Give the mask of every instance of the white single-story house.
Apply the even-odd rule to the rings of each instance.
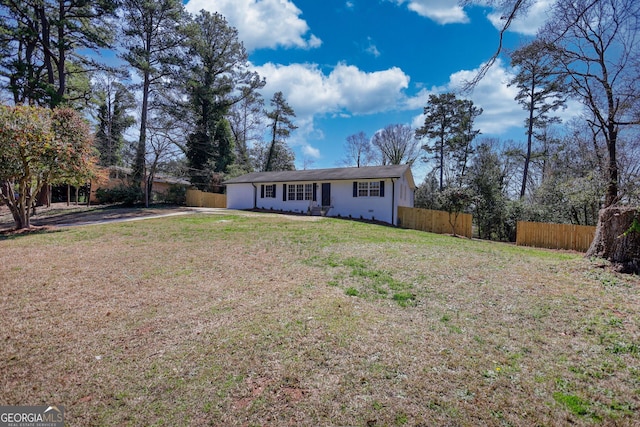
[[[410,165],[389,165],[383,166],[359,167],[251,173],[228,180],[223,183],[227,189],[227,209],[264,209],[288,212],[322,214],[329,216],[349,217],[359,219],[377,220],[397,225],[398,206],[413,207],[415,185]]]

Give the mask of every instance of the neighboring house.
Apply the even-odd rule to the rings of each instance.
[[[163,196],[167,194],[172,186],[178,185],[183,186],[187,188],[191,187],[191,182],[185,179],[168,176],[160,174],[161,175],[156,174],[154,177],[152,188],[153,193],[159,196]]]
[[[413,207],[415,186],[410,165],[392,165],[388,166],[361,167],[271,172],[256,172],[237,177],[224,182],[227,188],[227,209],[269,209],[288,212],[308,213],[377,220],[397,225],[397,211],[399,206]]]
[[[99,180],[91,182],[91,202],[97,202],[96,190],[100,188],[105,189],[110,189],[122,186],[129,186],[131,183],[131,176],[132,172],[130,168],[112,166],[103,168],[104,171],[103,176]],[[191,187],[190,181],[184,179],[166,176],[161,174],[155,174],[152,186],[152,200],[161,199],[167,194],[171,186],[175,185],[179,185],[187,187]]]

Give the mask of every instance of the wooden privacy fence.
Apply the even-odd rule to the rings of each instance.
[[[226,195],[222,194],[213,193],[209,193],[194,189],[188,189],[186,195],[186,205],[190,207],[197,207],[220,208],[226,208]]]
[[[449,221],[450,216],[448,212],[425,209],[418,208],[398,207],[398,220],[400,227],[442,234],[452,234],[452,227]],[[472,215],[462,213],[458,215],[456,223],[455,234],[470,238],[472,237]]]
[[[573,250],[582,252],[586,252],[591,244],[595,234],[596,227],[592,226],[585,226],[566,224],[554,224],[548,223],[526,222],[521,221],[517,223],[517,229],[516,244],[523,246],[530,246],[553,249],[558,249]]]

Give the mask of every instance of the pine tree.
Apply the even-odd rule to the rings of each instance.
[[[147,130],[152,89],[161,86],[163,82],[163,78],[170,75],[170,65],[177,63],[177,50],[182,44],[184,35],[180,32],[183,23],[184,14],[182,2],[178,0],[123,0],[124,13],[123,44],[126,50],[121,57],[138,73],[141,79],[142,99],[139,136],[135,151],[135,157],[133,165],[133,188],[140,188],[145,172],[145,165]]]
[[[566,104],[566,90],[559,76],[558,64],[550,54],[545,42],[540,40],[536,40],[531,43],[515,51],[512,55],[511,65],[518,69],[517,75],[511,80],[510,85],[515,85],[519,91],[515,98],[529,114],[525,122],[527,138],[527,147],[523,154],[524,160],[522,183],[520,193],[520,198],[525,197],[530,165],[533,154],[533,142],[550,124],[560,122],[559,118],[550,114]]]
[[[125,86],[112,80],[108,79],[99,85],[98,96],[97,127],[95,139],[95,145],[99,152],[99,164],[103,166],[122,166],[123,162],[122,155],[125,142],[124,134],[135,122],[135,118],[127,113],[136,104],[133,95],[129,92]]]
[[[270,105],[274,108],[265,114],[271,121],[270,127],[272,139],[267,153],[263,171],[268,171],[281,170],[283,164],[288,164],[288,162],[283,162],[277,157],[289,151],[285,141],[292,131],[298,128],[296,127],[291,119],[295,116],[295,112],[287,103],[282,92],[276,92],[271,100]]]

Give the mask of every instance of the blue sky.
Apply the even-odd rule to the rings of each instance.
[[[220,13],[236,28],[249,53],[250,63],[268,82],[262,92],[267,103],[275,91],[282,91],[297,115],[295,123],[299,126],[288,141],[296,153],[296,166],[317,168],[336,167],[344,157],[344,144],[348,136],[362,131],[371,136],[386,125],[398,123],[420,126],[423,121],[421,114],[429,95],[455,90],[461,82],[473,76],[482,63],[490,58],[498,43],[499,16],[489,8],[476,7],[461,8],[455,0],[191,0],[186,3],[187,10],[195,14],[202,9]],[[524,140],[524,111],[514,100],[516,89],[506,86],[513,73],[506,58],[497,63],[469,97],[485,111],[476,122],[484,137]],[[545,13],[553,0],[538,0],[525,17],[514,24],[505,41],[506,48],[514,48],[531,38],[544,20]],[[413,171],[420,180],[428,166],[420,165]]]

